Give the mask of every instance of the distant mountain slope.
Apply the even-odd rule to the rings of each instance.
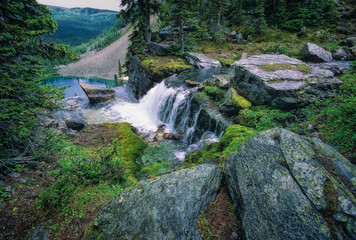
[[[126,32],[122,37],[107,47],[98,52],[93,55],[83,59],[78,62],[70,64],[66,66],[63,65],[59,67],[58,73],[63,76],[89,77],[95,77],[114,80],[114,75],[118,73],[118,61],[119,59],[122,65],[124,63],[127,50],[129,43],[129,35],[131,34],[132,30],[127,27]]]
[[[56,33],[47,37],[55,42],[67,44],[72,46],[76,46],[86,42],[90,39],[95,38],[105,30],[107,30],[115,24],[116,20],[116,16],[117,12],[108,10],[103,10],[88,8],[65,8],[61,7],[49,6],[53,13],[52,17],[56,20],[58,25],[58,29]]]

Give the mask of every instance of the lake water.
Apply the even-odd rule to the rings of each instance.
[[[81,83],[89,84],[98,86],[103,87],[113,88],[114,86],[114,81],[111,80],[99,79],[68,77],[58,77],[54,78],[49,78],[44,80],[44,83],[47,84],[53,85],[56,87],[70,86],[65,89],[64,88],[65,98],[66,98],[78,96],[86,96],[84,92],[80,86]]]

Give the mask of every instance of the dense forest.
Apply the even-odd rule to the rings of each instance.
[[[282,235],[296,228],[280,231],[280,225],[297,222],[317,230],[303,231],[310,235],[320,230],[321,239],[351,239],[356,233],[355,216],[351,209],[355,206],[356,120],[356,39],[356,0],[162,0],[121,0],[123,10],[118,14],[92,9],[65,9],[38,4],[36,0],[1,0],[0,5],[0,209],[0,239],[36,239],[36,234],[48,239],[122,239],[165,239],[176,239],[187,233],[187,239],[253,239],[248,234],[254,223],[278,212],[282,219],[271,234]],[[100,115],[127,105],[122,101],[116,105],[91,105],[78,98],[64,100],[63,88],[42,84],[48,73],[52,73],[57,65],[79,60],[79,55],[91,49],[101,50],[123,35],[118,31],[131,24],[132,31],[125,65],[119,62],[118,77],[123,82],[123,72],[134,79],[142,73],[145,79],[154,79],[147,85],[155,91],[149,97],[160,100],[169,92],[167,103],[154,103],[153,107],[144,105],[146,111],[163,105],[164,109],[157,112],[168,119],[167,109],[178,109],[186,115],[171,115],[178,121],[219,128],[219,133],[211,139],[207,137],[213,130],[198,136],[202,143],[189,147],[179,165],[173,167],[167,159],[188,141],[182,135],[187,134],[192,128],[165,133],[164,125],[157,126],[156,132],[146,133],[126,122],[92,124],[82,123],[80,130],[70,129],[66,121],[58,122],[50,113],[63,110],[72,113],[83,107],[89,114],[98,110]],[[204,54],[215,61],[223,73],[215,77],[220,81],[236,77],[239,67],[235,62],[255,56],[283,57],[294,63],[270,64],[260,66],[264,73],[273,73],[277,71],[298,71],[308,86],[321,84],[324,72],[332,74],[331,83],[316,90],[328,91],[327,96],[296,107],[276,107],[270,104],[258,104],[234,89],[215,83],[197,82],[189,73],[195,67],[185,57],[192,52]],[[306,61],[303,48],[309,42],[316,43],[332,56],[343,53],[341,72],[324,71]],[[249,207],[255,205],[255,198],[261,208],[246,224]],[[149,47],[153,42],[163,48],[167,56],[155,55]],[[246,200],[241,192],[249,190],[255,194],[272,195],[266,201],[262,195]],[[243,184],[235,191],[230,181],[237,171]],[[289,211],[281,212],[297,203],[305,204],[296,206],[299,215],[292,219]],[[178,107],[172,101],[176,98],[187,98],[190,102]],[[175,74],[188,73],[182,86]],[[266,229],[275,224],[272,216],[261,228]],[[263,185],[262,177],[282,182]],[[141,103],[142,99],[130,99],[128,106]],[[117,95],[131,88],[121,87],[115,90]],[[296,231],[296,235],[288,235],[291,240],[305,233]],[[167,218],[158,218],[157,212],[167,214]],[[264,156],[272,157],[263,166]],[[257,176],[249,177],[256,167]],[[167,86],[161,84],[169,76]],[[310,160],[307,167],[300,162]],[[260,147],[261,142],[273,145]],[[195,199],[196,192],[204,196]],[[271,84],[279,85],[282,81],[278,80]],[[243,206],[239,211],[236,201]],[[144,84],[134,83],[141,89]],[[294,170],[301,166],[302,173]],[[135,114],[137,109],[127,108]],[[125,233],[115,233],[122,228]],[[115,95],[114,89],[106,90]],[[133,208],[135,213],[127,217]],[[199,120],[201,112],[205,119]],[[341,85],[334,89],[335,82]],[[292,180],[299,183],[292,186]],[[117,219],[125,219],[117,224]]]

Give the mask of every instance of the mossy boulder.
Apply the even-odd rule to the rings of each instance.
[[[240,148],[237,153],[230,155],[226,161],[225,171],[228,187],[238,214],[242,221],[246,239],[265,239],[265,235],[272,239],[334,239],[344,235],[348,239],[356,239],[356,201],[355,197],[356,177],[356,168],[346,159],[329,146],[314,138],[305,138],[284,129],[272,129],[263,132],[253,138]]]
[[[219,111],[225,115],[229,117],[234,116],[236,116],[240,110],[244,109],[249,108],[252,106],[251,102],[247,100],[243,97],[237,94],[236,90],[234,88],[230,88],[223,98],[225,98],[224,103],[222,103],[219,107]]]
[[[134,179],[137,175],[138,171],[140,171],[140,164],[136,161],[141,155],[143,151],[148,145],[137,135],[132,131],[133,127],[128,123],[106,123],[105,125],[114,132],[115,137],[117,138],[121,147],[120,151],[124,158],[124,165],[126,169],[129,176]]]
[[[200,235],[197,228],[197,222],[201,211],[205,209],[208,203],[214,200],[221,187],[222,173],[216,166],[204,164],[188,169],[181,170],[176,172],[148,180],[142,181],[135,186],[124,191],[117,196],[102,208],[95,219],[90,226],[84,238],[85,240],[104,239],[169,239],[175,240],[194,239],[201,239]]]

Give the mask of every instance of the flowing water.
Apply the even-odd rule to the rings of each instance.
[[[69,117],[78,116],[85,119],[88,124],[95,124],[109,122],[128,122],[138,129],[139,133],[143,136],[150,136],[152,139],[156,134],[158,129],[164,128],[164,132],[172,133],[183,132],[183,139],[180,143],[180,150],[175,153],[176,157],[181,160],[184,159],[185,153],[187,148],[195,148],[199,146],[199,142],[206,141],[219,141],[220,132],[204,134],[200,141],[193,143],[194,136],[201,109],[192,107],[192,94],[190,89],[187,89],[180,83],[189,78],[189,79],[201,81],[211,75],[219,72],[216,69],[212,70],[197,70],[188,72],[173,81],[165,80],[155,86],[139,101],[134,99],[126,87],[120,87],[114,88],[116,92],[116,98],[108,102],[91,106],[78,83],[87,83],[102,86],[112,86],[113,82],[105,81],[99,81],[77,78],[63,78],[55,80],[51,79],[46,82],[58,86],[71,85],[66,90],[66,99],[61,103],[67,107],[52,114],[55,118],[63,120]]]

